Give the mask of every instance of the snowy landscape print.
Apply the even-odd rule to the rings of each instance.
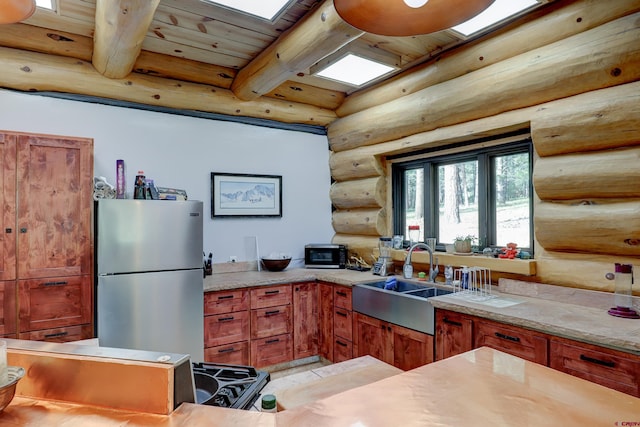
[[[276,188],[275,184],[265,183],[267,184],[252,182],[228,181],[224,181],[220,183],[220,207],[223,209],[274,209],[276,202]]]

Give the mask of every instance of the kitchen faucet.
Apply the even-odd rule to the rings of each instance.
[[[411,258],[413,251],[417,248],[421,248],[427,250],[429,254],[429,266],[430,264],[429,277],[431,282],[434,282],[437,276],[438,272],[434,270],[433,259],[433,251],[431,247],[424,243],[417,243],[410,247],[403,268],[404,279],[408,279],[412,278],[413,274],[413,267],[411,262]]]

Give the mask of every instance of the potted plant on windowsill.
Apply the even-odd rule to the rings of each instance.
[[[465,236],[457,236],[454,241],[454,247],[455,253],[472,253],[472,244],[476,237],[472,235],[467,235]]]

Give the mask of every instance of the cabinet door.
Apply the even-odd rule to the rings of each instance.
[[[204,344],[205,348],[223,345],[241,341],[247,341],[249,338],[249,310],[244,311],[207,316],[204,319]]]
[[[548,338],[543,334],[482,319],[476,319],[475,328],[475,347],[487,346],[522,358],[546,366],[548,362]]]
[[[299,283],[293,285],[293,343],[294,359],[308,357],[317,355],[318,351],[318,290],[315,282]]]
[[[238,342],[231,344],[207,348],[205,348],[204,353],[205,362],[216,363],[222,363],[240,365],[250,365],[249,354],[249,341],[244,341],[242,342]]]
[[[16,325],[16,292],[15,281],[7,281],[5,282],[0,282],[0,308],[2,308],[2,312],[0,312],[0,335],[3,336],[17,334]]]
[[[640,357],[592,345],[554,337],[550,344],[550,367],[580,378],[635,396],[640,398]]]
[[[63,277],[48,279],[19,280],[19,334],[31,331],[86,324],[92,322],[92,277],[86,276]]]
[[[291,305],[271,307],[256,310],[251,310],[251,339],[258,339],[292,332],[292,312]]]
[[[252,289],[250,293],[250,303],[251,309],[255,309],[278,306],[280,305],[291,304],[291,285],[287,284],[286,285],[268,286],[260,287]]]
[[[0,133],[0,206],[2,206],[0,237],[2,241],[0,245],[0,281],[7,280],[12,280],[16,278],[16,193],[16,136],[12,134],[8,134]]]
[[[276,336],[253,340],[251,340],[251,365],[258,368],[291,361],[293,356],[292,347],[292,339],[291,334],[284,334],[282,335]]]
[[[319,311],[318,313],[319,319],[318,326],[319,330],[318,347],[318,354],[327,359],[333,361],[333,304],[333,285],[322,282],[318,284]]]
[[[93,204],[92,196],[93,160],[92,139],[71,139],[41,135],[19,135],[17,153],[18,199],[17,219],[18,243],[18,279],[43,278],[91,274],[92,259],[91,224]]]
[[[409,370],[433,362],[434,358],[434,343],[433,336],[410,329],[395,325],[392,325],[393,335],[393,365],[404,370]]]
[[[354,313],[356,330],[355,337],[355,345],[356,357],[370,355],[389,364],[393,364],[392,331],[391,325],[386,322],[358,313]]]
[[[206,292],[204,295],[204,316],[242,311],[249,309],[249,290],[245,289],[241,289],[239,290],[234,290],[211,292]]]
[[[347,310],[352,311],[352,290],[350,287],[335,285],[334,288],[334,306]]]
[[[473,349],[473,319],[462,314],[443,310],[436,310],[435,346],[436,360],[444,359]]]

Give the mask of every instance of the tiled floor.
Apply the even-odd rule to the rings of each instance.
[[[271,377],[271,381],[262,389],[261,394],[254,406],[253,410],[259,410],[262,395],[269,394],[274,394],[277,401],[278,392],[294,386],[307,383],[312,382],[321,378],[339,374],[343,372],[380,362],[369,356],[365,356],[359,358],[353,359],[337,364],[333,364],[323,359],[317,362],[299,366],[270,373]]]

